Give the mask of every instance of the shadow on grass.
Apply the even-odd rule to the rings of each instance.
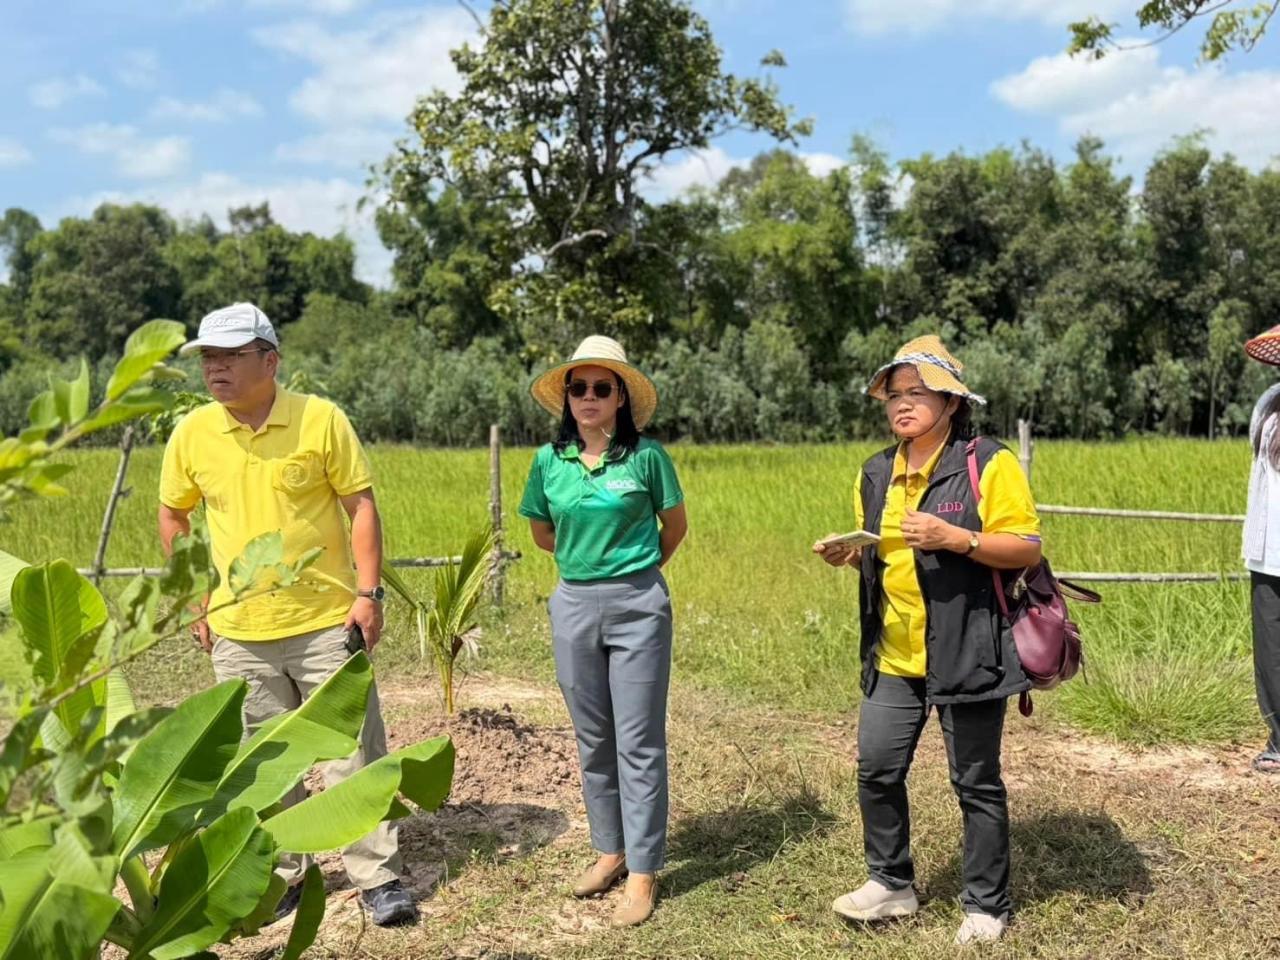
[[[1106,814],[1071,811],[1038,814],[1030,819],[1014,819],[1011,825],[1012,869],[1012,896],[1016,907],[1048,900],[1063,894],[1073,894],[1094,901],[1115,901],[1130,906],[1140,906],[1153,889],[1145,857],[1123,833],[1118,824]],[[962,888],[962,856],[958,852],[945,869],[929,881],[929,893],[932,898],[959,898]]]
[[[447,804],[435,813],[417,815],[400,822],[399,839],[403,859],[412,872],[411,886],[415,900],[428,900],[443,882],[456,878],[474,864],[497,864],[524,857],[549,844],[568,830],[569,822],[563,811],[552,808],[520,803],[466,804]]]
[[[668,855],[679,865],[662,873],[663,897],[677,897],[710,882],[721,880],[733,884],[737,875],[775,857],[788,845],[827,834],[838,821],[836,817],[824,809],[819,799],[810,792],[804,791],[785,798],[775,805],[740,807],[683,818],[675,824],[669,842]]]

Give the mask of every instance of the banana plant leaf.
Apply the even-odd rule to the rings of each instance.
[[[316,762],[349,756],[356,748],[372,681],[372,667],[365,653],[358,653],[337,670],[296,709],[265,722],[240,749],[225,769],[211,809],[215,811],[242,806],[260,810],[273,804],[283,797]]]
[[[259,827],[256,812],[248,808],[236,808],[219,819],[184,846],[165,873],[160,885],[155,913],[133,940],[129,960],[176,960],[202,950],[218,941],[235,925],[254,910],[270,886],[275,847],[270,836]]]
[[[323,876],[317,864],[311,864],[305,874],[301,896],[288,941],[280,960],[298,960],[306,949],[313,944],[325,911],[325,896]]]
[[[163,846],[198,825],[198,815],[210,802],[230,760],[234,756],[242,734],[241,709],[247,686],[243,679],[228,680],[187,699],[135,745],[123,767],[115,797],[116,822],[111,845],[121,862],[143,851]]]
[[[13,615],[23,628],[23,640],[31,654],[33,679],[46,687],[70,685],[93,652],[95,634],[107,621],[107,606],[98,590],[65,561],[58,561],[20,570],[14,578],[10,598]],[[100,681],[78,691],[57,707],[56,715],[68,733],[76,732],[84,715],[103,699],[104,684]]]
[[[101,940],[121,905],[111,894],[114,872],[109,858],[92,858],[75,831],[64,827],[53,847],[32,848],[4,862],[0,870],[0,960],[34,960],[41,957],[62,960],[86,960],[97,957]]]
[[[0,549],[0,614],[7,616],[12,613],[11,594],[13,582],[19,572],[28,566],[27,562],[16,557]]]
[[[380,822],[404,811],[396,796],[399,792],[425,810],[435,810],[445,801],[451,787],[454,762],[454,747],[446,735],[401,749],[375,761],[341,782],[270,818],[264,824],[284,851],[312,853],[338,849],[365,835]]]
[[[56,827],[62,822],[61,817],[55,815],[37,817],[30,820],[15,820],[0,827],[0,862],[6,861],[25,851],[36,848],[47,848],[53,846]],[[7,869],[5,865],[0,870]]]

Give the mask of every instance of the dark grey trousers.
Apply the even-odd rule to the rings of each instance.
[[[1280,754],[1280,577],[1254,572],[1251,574],[1252,594],[1252,627],[1256,690],[1259,707],[1269,731],[1267,753]]]
[[[606,854],[625,852],[628,869],[636,873],[652,873],[664,867],[668,812],[666,713],[672,646],[672,612],[666,582],[656,567],[634,575],[592,582],[560,582],[549,603],[557,678],[573,722],[579,752],[583,792],[594,849]]]
[[[902,889],[914,883],[914,868],[910,851],[910,822],[906,779],[927,715],[924,680],[878,674],[870,695],[862,700],[858,732],[858,766],[859,800],[863,822],[865,856],[871,877],[892,889]],[[1009,821],[1006,792],[1001,777],[1000,755],[1006,700],[996,700],[937,707],[949,762],[951,780],[962,812],[964,829],[962,902],[966,911],[998,916],[1009,910]]]

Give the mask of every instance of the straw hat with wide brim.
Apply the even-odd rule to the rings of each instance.
[[[888,377],[893,368],[907,363],[916,368],[924,385],[934,391],[960,396],[978,404],[986,404],[985,398],[971,391],[960,379],[964,365],[947,350],[938,335],[926,335],[909,341],[899,349],[892,361],[884,365],[877,370],[863,392],[879,400],[885,400]]]
[[[602,335],[592,335],[583,340],[570,359],[550,368],[535,379],[530,388],[531,395],[542,407],[555,416],[562,415],[565,399],[565,377],[573,367],[592,365],[607,368],[616,374],[625,385],[630,402],[632,415],[637,428],[642,429],[651,419],[656,409],[658,397],[656,389],[650,378],[628,362],[624,348],[616,340]]]
[[[1280,365],[1280,325],[1278,325],[1247,341],[1244,346],[1247,354],[1255,360],[1272,365]]]

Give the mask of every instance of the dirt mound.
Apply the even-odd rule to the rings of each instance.
[[[457,803],[484,803],[549,800],[564,801],[577,796],[580,790],[576,749],[571,733],[565,730],[541,729],[522,723],[505,703],[501,709],[473,708],[463,711],[449,728],[458,756],[451,800]]]
[[[410,873],[410,886],[418,900],[429,900],[440,882],[466,868],[475,858],[497,864],[551,844],[585,822],[579,783],[576,747],[570,730],[535,726],[526,722],[505,703],[498,708],[484,707],[468,708],[449,720],[438,714],[411,714],[398,719],[389,736],[389,749],[442,733],[450,735],[456,751],[455,772],[451,794],[444,807],[432,814],[419,814],[399,822],[400,846]]]
[[[456,751],[455,774],[450,804],[545,803],[571,806],[580,792],[576,747],[570,729],[540,728],[524,722],[505,702],[500,708],[476,707],[465,709],[451,719],[427,715],[410,716],[397,723],[390,736],[390,749],[445,732],[452,738]]]

